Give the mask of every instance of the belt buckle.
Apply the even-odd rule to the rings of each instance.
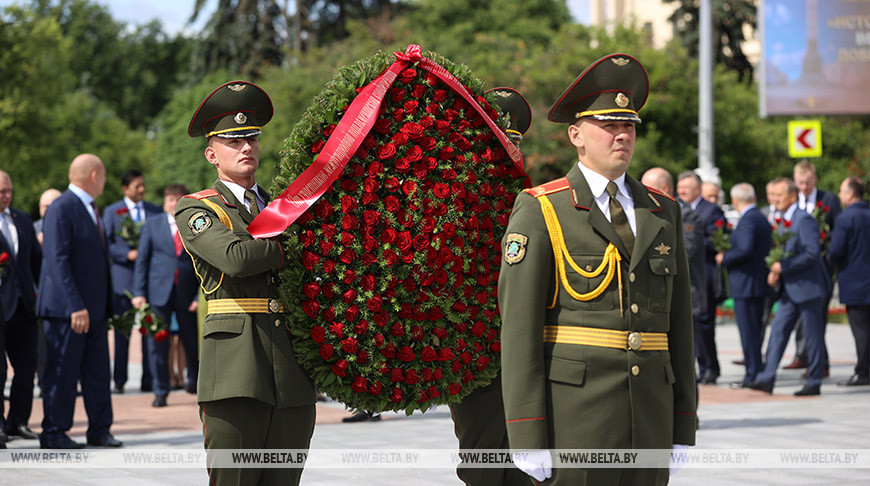
[[[270,312],[273,313],[279,313],[281,309],[280,303],[279,303],[277,299],[269,299],[269,302],[268,307]]]
[[[628,336],[627,342],[628,344],[628,348],[632,350],[637,351],[642,347],[642,338],[641,333],[637,332],[631,332]]]

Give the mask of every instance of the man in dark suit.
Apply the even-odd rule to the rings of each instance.
[[[104,210],[103,217],[110,256],[112,264],[111,268],[113,288],[113,304],[115,313],[119,315],[130,309],[131,303],[125,292],[132,293],[134,268],[138,253],[138,247],[133,247],[118,234],[124,220],[129,219],[141,225],[150,216],[161,214],[162,210],[159,206],[143,200],[145,192],[145,182],[143,174],[139,170],[132,169],[123,173],[121,182],[124,198],[109,205]],[[114,364],[113,377],[115,393],[123,393],[128,375],[128,362],[129,338],[123,334],[115,332],[114,337]],[[143,338],[142,345],[142,370],[141,391],[152,391],[152,378],[148,361],[147,347]]]
[[[717,268],[714,257],[716,253],[712,241],[712,235],[717,230],[717,221],[725,222],[725,216],[720,207],[702,198],[701,193],[701,179],[697,174],[691,171],[681,173],[678,177],[677,190],[678,197],[688,203],[700,216],[704,227],[705,241],[706,286],[707,307],[702,313],[694,315],[695,331],[695,352],[699,367],[698,382],[702,384],[714,384],[720,373],[715,337],[716,308],[719,302],[724,299],[723,290],[720,285],[721,273]]]
[[[811,215],[816,211],[825,211],[824,221],[828,228],[818,228],[829,233],[834,227],[835,221],[841,210],[840,202],[835,194],[816,188],[818,178],[814,164],[804,160],[795,165],[793,172],[793,177],[798,190],[798,205],[799,209]],[[793,369],[806,368],[808,364],[806,342],[802,321],[798,320],[795,330],[795,337],[796,351],[794,360],[788,365],[784,366],[784,369]],[[833,286],[831,286],[824,303],[826,311],[824,315],[824,321],[827,325],[827,311],[832,295]],[[827,352],[825,352],[824,373],[828,372]],[[833,277],[833,269],[830,265],[827,269],[830,276]]]
[[[198,305],[198,285],[190,256],[184,251],[174,217],[176,203],[190,191],[182,184],[171,184],[164,191],[163,216],[156,216],[148,219],[143,227],[135,269],[132,305],[138,309],[147,302],[152,305],[156,314],[167,323],[175,313],[179,327],[179,335],[184,349],[187,368],[187,383],[185,387],[189,393],[196,393],[198,366],[196,309]],[[166,406],[166,398],[170,390],[168,362],[169,340],[158,342],[153,338],[147,340],[155,401],[151,404],[156,407]]]
[[[66,432],[72,427],[76,396],[76,386],[79,381],[88,418],[87,444],[119,448],[121,444],[109,431],[113,421],[110,388],[107,321],[111,314],[111,279],[106,240],[100,215],[94,199],[102,194],[106,179],[105,167],[96,155],[82,154],[73,159],[69,172],[70,187],[50,207],[45,218],[42,270],[40,276],[36,313],[43,319],[47,349],[47,362],[44,376],[43,405],[44,416],[40,438],[40,447],[67,449],[84,447],[69,438]]]
[[[816,395],[820,394],[824,357],[824,300],[829,290],[829,278],[822,258],[818,227],[813,217],[797,208],[798,191],[793,179],[784,178],[776,180],[772,188],[775,208],[783,215],[777,231],[781,236],[789,235],[783,246],[784,256],[769,267],[768,284],[772,285],[782,281],[782,292],[777,312],[771,325],[771,334],[768,342],[765,368],[748,387],[772,394],[778,366],[798,317],[803,319],[806,334],[809,363],[808,378],[805,386],[794,394],[798,396]]]
[[[762,366],[761,353],[764,331],[762,319],[765,297],[770,294],[770,288],[767,284],[768,271],[764,259],[772,244],[771,228],[766,219],[757,208],[754,188],[749,183],[739,183],[732,187],[730,193],[734,209],[740,213],[740,219],[731,234],[731,249],[716,255],[716,262],[728,270],[728,277],[734,304],[735,315],[743,349],[745,372],[743,381],[732,383],[732,388],[744,388],[754,381]]]
[[[9,268],[9,256],[11,249],[7,247],[5,239],[0,238],[0,291],[9,282],[13,272]],[[6,351],[5,340],[5,333],[2,331],[5,326],[5,320],[3,316],[3,312],[2,299],[0,299],[0,355],[4,358],[0,360],[0,372],[6,377],[7,365],[5,355]],[[5,443],[10,439],[5,431],[4,408],[4,402],[2,397],[0,397],[0,449],[6,449]]]
[[[837,383],[841,386],[863,386],[870,385],[870,209],[864,200],[865,186],[859,178],[849,176],[841,183],[839,197],[844,209],[838,217],[831,238],[829,257],[832,266],[838,267],[839,299],[846,307],[850,325],[855,340],[858,360],[853,374],[848,380]]]
[[[6,323],[3,329],[5,335],[6,351],[14,371],[9,397],[10,407],[5,422],[5,432],[10,435],[35,440],[38,436],[28,428],[33,399],[33,383],[37,362],[38,331],[34,312],[36,300],[34,278],[38,278],[42,256],[41,248],[33,229],[33,222],[27,214],[10,206],[13,192],[12,180],[6,172],[0,171],[0,238],[4,239],[10,255],[9,266],[14,267],[8,282],[0,288],[0,298]],[[6,375],[5,369],[2,375],[5,384]],[[0,359],[5,361],[6,357],[0,353]],[[2,404],[0,404],[0,415],[2,415]]]

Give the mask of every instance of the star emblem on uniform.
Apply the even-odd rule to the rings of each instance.
[[[671,249],[671,247],[662,243],[656,247],[655,248],[659,253],[661,255],[669,255],[669,253]]]

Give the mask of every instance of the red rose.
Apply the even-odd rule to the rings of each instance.
[[[411,339],[415,341],[420,341],[424,338],[423,332],[423,328],[420,326],[412,326],[411,331]]]
[[[417,123],[413,122],[406,122],[400,129],[400,133],[402,133],[413,139],[416,139],[422,136],[424,131],[424,127]],[[416,103],[416,101],[408,103]],[[406,102],[406,107],[408,104]]]
[[[316,204],[315,209],[315,216],[324,219],[329,218],[333,214],[334,210],[333,206],[325,200],[321,200]]]
[[[716,220],[715,223],[714,223],[717,228],[723,228],[725,223],[724,224],[724,220],[718,219],[720,220]]]
[[[376,277],[374,275],[366,274],[362,279],[360,283],[361,288],[365,291],[371,291],[375,288],[377,281]]]
[[[401,108],[397,108],[392,111],[391,115],[394,120],[394,121],[399,122],[403,119],[404,115],[404,110]]]
[[[485,356],[481,356],[476,360],[477,366],[477,370],[479,371],[483,371],[491,360],[489,357]]]
[[[410,232],[406,231],[402,231],[397,234],[396,241],[396,245],[400,251],[405,252],[410,251],[413,241]]]
[[[390,133],[391,121],[388,119],[383,118],[379,118],[375,123],[372,129],[377,133],[386,135]],[[373,145],[365,148],[372,148],[375,146]],[[366,141],[364,139],[364,146],[366,145],[365,143]]]
[[[816,207],[818,208],[822,208],[823,206],[823,202],[820,200],[816,202]]]
[[[314,232],[310,230],[305,230],[300,234],[299,239],[301,244],[306,248],[311,246],[316,240],[316,236]]]
[[[433,233],[435,229],[436,222],[435,218],[428,216],[421,219],[420,228],[421,232],[426,233]]]
[[[405,83],[409,83],[416,77],[417,73],[416,69],[411,68],[407,68],[400,72],[398,77],[401,82]]]
[[[334,287],[332,283],[327,283],[322,286],[322,292],[324,296],[328,299],[332,299],[335,295],[335,291]]]
[[[327,328],[333,335],[339,339],[343,338],[343,329],[344,325],[342,323],[334,322]]]
[[[373,255],[369,253],[368,253],[361,255],[360,261],[363,267],[367,267],[376,261],[377,261],[377,258]]]
[[[418,382],[419,382],[420,378],[416,371],[417,370],[410,369],[412,370],[408,370],[405,374],[404,381],[407,384],[414,384]]]
[[[323,237],[328,240],[332,240],[338,233],[338,229],[334,225],[330,224],[324,224],[321,229],[323,233]]]
[[[775,220],[774,220],[777,225],[781,224],[782,220],[782,218],[780,217],[776,217]]]
[[[368,321],[364,320],[361,320],[358,324],[354,326],[353,330],[357,335],[361,335],[365,333],[368,329],[369,325]]]
[[[394,87],[389,90],[389,96],[392,102],[395,103],[401,102],[404,99],[405,95],[404,89],[398,87]]]
[[[459,373],[462,369],[463,366],[461,361],[457,359],[451,363],[451,371],[454,373]]]
[[[368,391],[368,381],[364,377],[357,375],[351,385],[351,387],[354,392],[361,393]]]
[[[349,213],[357,209],[358,205],[358,201],[353,197],[348,195],[344,195],[341,200],[341,204],[342,212]]]
[[[380,349],[380,353],[385,357],[389,359],[394,359],[396,356],[395,346],[391,343],[388,343],[387,345]]]
[[[160,329],[154,336],[154,340],[157,342],[161,342],[165,340],[169,337],[169,331],[165,329]]]
[[[302,303],[302,308],[306,315],[313,319],[316,318],[319,311],[319,305],[317,301],[311,300],[304,300]]]
[[[417,145],[412,145],[406,153],[406,158],[411,162],[417,162],[423,158],[423,150]]]
[[[372,178],[366,178],[363,183],[363,187],[365,192],[369,193],[373,193],[378,191],[379,187],[378,181]]]
[[[458,394],[461,390],[462,388],[460,384],[456,383],[450,383],[448,386],[448,390],[451,396]]]
[[[425,94],[426,88],[424,85],[420,84],[414,84],[411,91],[411,96],[415,98],[420,98]]]
[[[417,185],[415,181],[411,180],[407,180],[402,183],[401,187],[404,195],[410,197],[415,193],[417,189]]]
[[[407,346],[402,346],[398,354],[399,359],[404,362],[410,362],[414,360],[416,356],[411,347]]]
[[[820,240],[823,240],[827,238],[827,232],[823,231],[821,231],[820,234]]]
[[[434,195],[440,199],[444,199],[450,196],[451,192],[450,186],[445,183],[439,182],[434,185],[433,190]]]
[[[373,341],[376,347],[380,348],[383,344],[384,344],[385,340],[384,336],[380,333],[377,333],[374,337]]]
[[[420,141],[420,145],[424,151],[429,151],[434,150],[437,146],[437,141],[432,137],[423,137]]]
[[[357,353],[357,362],[361,364],[363,364],[367,362],[369,355],[367,350],[363,349]]]
[[[325,145],[325,141],[321,140],[316,140],[311,146],[311,152],[315,154],[319,153],[323,148]]]
[[[389,319],[389,314],[385,311],[381,311],[374,314],[373,319],[378,327],[384,327]]]
[[[348,248],[341,253],[339,258],[343,263],[348,264],[352,263],[356,259],[356,255],[354,251]]]
[[[332,367],[332,372],[337,375],[343,377],[346,375],[346,371],[349,365],[349,363],[344,359],[339,359]]]
[[[830,211],[830,207],[826,205],[825,207],[824,205],[823,211],[824,213],[828,213]]]
[[[346,303],[349,303],[356,299],[358,295],[357,291],[354,289],[348,289],[347,291],[342,294],[342,301]]]
[[[453,353],[447,348],[443,348],[439,350],[438,355],[439,355],[438,360],[444,362],[453,360],[455,357]]]
[[[354,156],[360,159],[367,159],[369,156],[369,152],[365,149],[363,147],[359,147],[354,154]]]
[[[418,402],[416,403],[423,403],[430,400],[430,397],[427,392],[423,391],[422,390],[419,396],[416,401]]]
[[[437,131],[443,135],[449,131],[451,127],[450,122],[445,120],[439,119],[435,121],[434,127]]]
[[[441,102],[445,101],[447,97],[447,91],[438,89],[434,91],[433,96],[433,101],[440,103]]]
[[[417,113],[419,102],[415,100],[408,100],[403,105],[404,112],[410,115],[414,115]]]
[[[500,341],[495,341],[491,343],[489,347],[491,352],[495,353],[499,353],[501,348]]]
[[[116,215],[120,216],[121,215],[127,214],[129,212],[128,208],[124,207],[122,208],[118,208],[120,209],[116,210]]]
[[[352,322],[356,321],[360,313],[359,309],[356,305],[352,305],[347,309],[345,310],[344,317],[347,322]]]
[[[432,399],[436,398],[441,395],[436,386],[433,385],[428,388],[428,391]]]
[[[143,320],[145,324],[152,324],[154,319],[152,314],[148,314],[144,316]]]
[[[391,249],[386,249],[383,254],[383,258],[388,267],[393,267],[399,261],[399,257],[396,252]]]
[[[401,186],[401,184],[397,177],[393,176],[386,179],[384,183],[385,188],[390,192],[394,192],[398,190]]]
[[[379,295],[375,295],[367,300],[366,305],[369,310],[374,313],[380,312],[382,308],[382,297]]]
[[[341,342],[342,350],[349,354],[355,354],[357,350],[357,340],[353,337],[348,337]]]
[[[318,344],[323,344],[325,337],[325,330],[322,326],[318,325],[310,329],[310,334],[313,341]]]
[[[463,374],[462,379],[462,384],[466,384],[474,379],[474,375],[473,374],[470,370],[466,370]]]
[[[454,149],[451,147],[442,147],[440,151],[439,150],[438,158],[442,160],[450,160],[453,158],[454,154]]]
[[[419,124],[425,129],[427,129],[431,127],[434,123],[434,119],[430,116],[424,116],[424,117],[420,119]]]
[[[380,213],[376,211],[372,210],[367,210],[363,212],[363,221],[365,225],[369,226],[373,226],[377,225],[380,221]]]
[[[402,399],[403,394],[401,389],[397,387],[393,391],[390,397],[391,401],[396,402],[400,402]]]
[[[386,160],[392,158],[396,153],[396,146],[391,143],[385,143],[378,147],[376,153],[377,158],[382,160]]]
[[[332,345],[327,343],[320,346],[319,352],[322,358],[326,361],[330,360],[334,353],[334,349]]]
[[[397,233],[395,229],[391,228],[387,228],[381,233],[380,240],[382,243],[389,244],[394,242],[397,237]],[[385,199],[385,205],[388,205],[388,203]],[[392,196],[388,196],[388,200]],[[398,202],[395,203],[398,204]]]
[[[429,239],[427,235],[423,234],[418,234],[414,239],[413,245],[416,250],[421,251],[425,250],[429,245]]]
[[[403,382],[404,380],[404,375],[402,370],[398,368],[392,368],[390,371],[390,381],[393,382]]]
[[[369,163],[368,170],[368,175],[373,177],[382,174],[384,170],[383,164],[377,161],[373,161]]]
[[[392,135],[391,140],[398,146],[405,146],[408,142],[409,138],[404,132],[398,132]]]
[[[139,332],[144,336],[147,332],[147,328],[143,327],[139,327]]]
[[[788,220],[787,219],[784,223],[784,227],[786,228],[790,228],[792,225],[792,221]]]
[[[380,394],[382,390],[382,383],[380,382],[375,382],[369,389],[369,393],[370,393],[374,395],[380,395]]]
[[[437,352],[430,346],[425,346],[421,353],[421,357],[424,362],[431,362],[437,360]]]
[[[404,335],[404,328],[401,322],[396,321],[391,328],[390,333],[392,335],[398,337]]]
[[[349,214],[345,214],[342,218],[342,228],[345,230],[356,230],[359,226],[357,217]]]

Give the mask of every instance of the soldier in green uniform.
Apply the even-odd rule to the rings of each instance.
[[[638,113],[648,95],[648,77],[640,62],[626,54],[612,54],[593,63],[569,87],[550,110],[549,120],[568,124],[569,139],[577,149],[578,161],[565,177],[525,191],[516,200],[503,243],[503,259],[499,283],[499,301],[502,318],[502,365],[505,414],[510,444],[517,467],[544,484],[573,485],[647,485],[668,483],[668,468],[583,468],[553,467],[552,449],[663,449],[694,444],[696,424],[691,297],[680,207],[670,196],[649,189],[625,173],[632,159]]]
[[[308,449],[315,422],[315,394],[312,382],[297,363],[286,325],[283,306],[278,299],[277,272],[285,263],[281,244],[275,240],[253,238],[246,229],[269,199],[268,193],[257,186],[254,176],[259,164],[258,138],[262,126],[270,121],[274,110],[268,95],[256,85],[242,81],[234,81],[221,86],[207,96],[195,113],[188,130],[190,137],[206,136],[208,141],[204,156],[217,170],[218,179],[211,188],[182,198],[177,204],[176,219],[179,234],[192,259],[208,304],[208,314],[203,325],[200,366],[197,392],[206,450],[227,449]],[[302,466],[282,468],[209,468],[211,485],[244,485],[299,484]]]
[[[490,384],[471,393],[460,402],[450,406],[455,432],[462,451],[478,449],[501,450],[507,452],[509,448],[504,416],[501,381],[501,373],[495,376]],[[495,103],[508,115],[510,123],[505,133],[518,145],[531,124],[531,110],[527,102],[519,92],[511,88],[502,87],[489,90],[496,96]],[[510,464],[506,464],[504,468],[474,468],[461,465],[457,468],[457,475],[467,486],[476,486],[489,485],[494,486],[523,485],[528,483],[527,476]]]

